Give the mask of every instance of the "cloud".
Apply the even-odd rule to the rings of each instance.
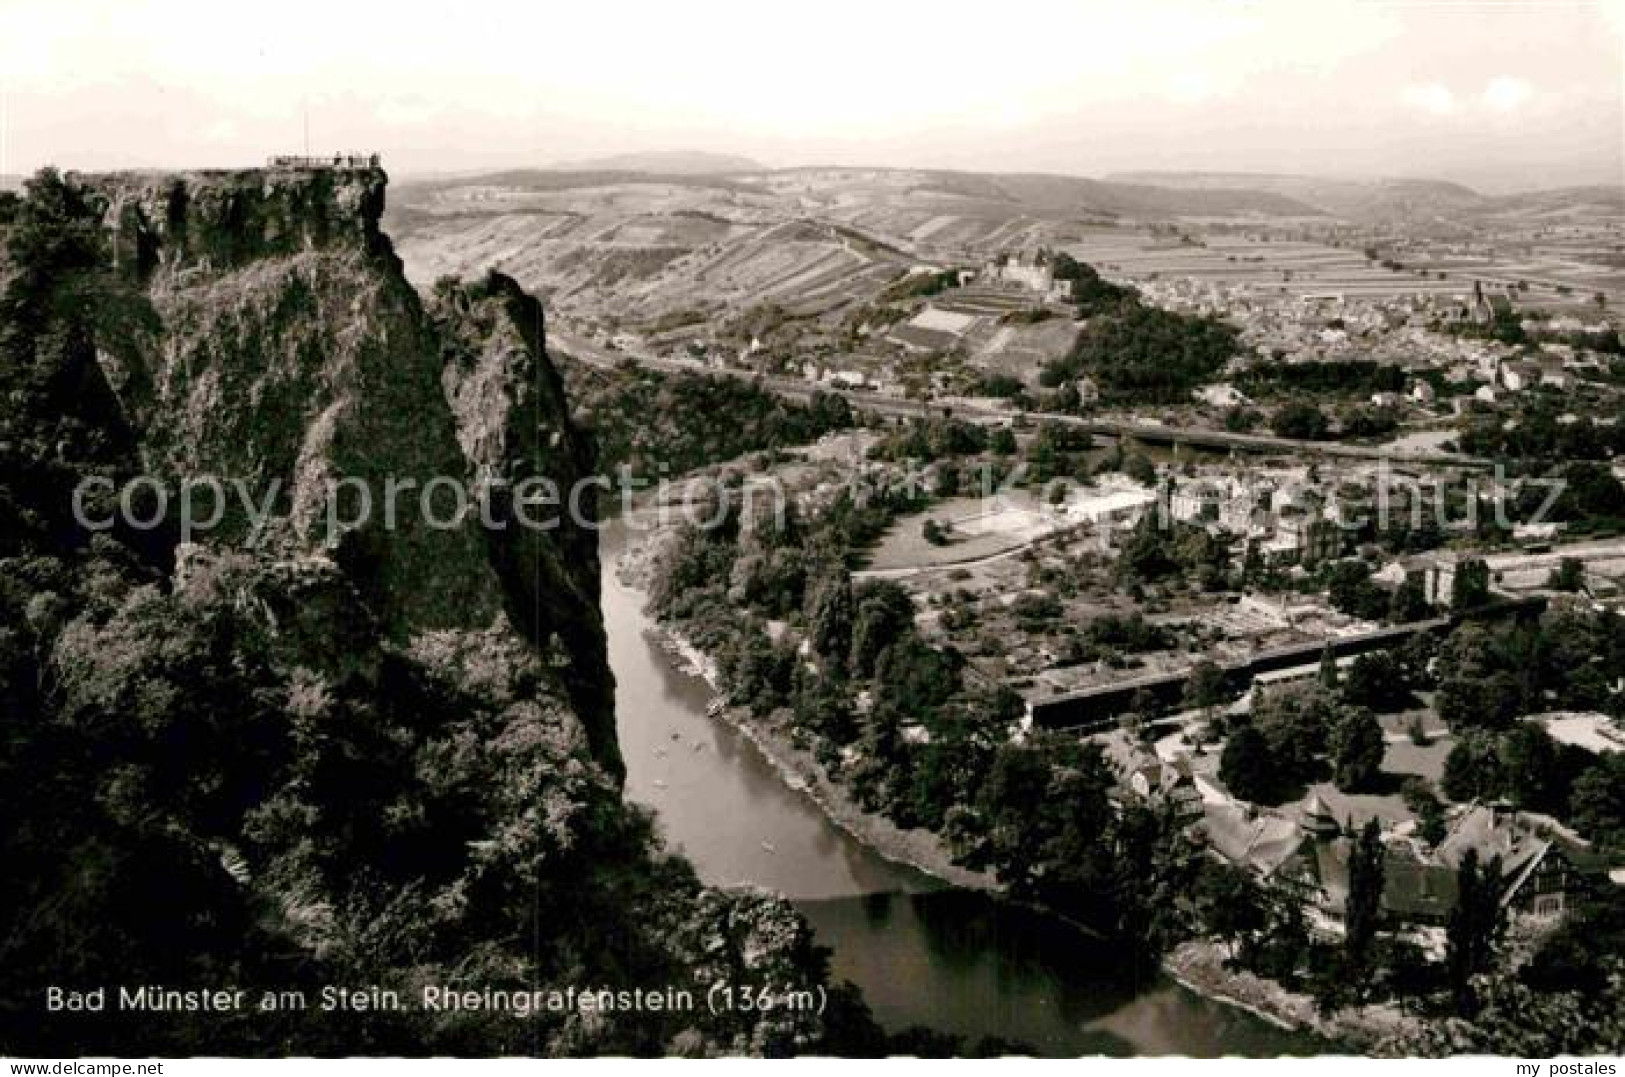
[[[1481,100],[1486,107],[1499,112],[1509,112],[1517,109],[1529,100],[1533,95],[1533,89],[1529,83],[1521,79],[1508,76],[1500,76],[1491,80],[1484,88]]]
[[[1411,107],[1436,115],[1448,115],[1455,111],[1456,99],[1451,90],[1442,84],[1436,82],[1424,84],[1414,84],[1405,88],[1402,95],[1403,101]]]

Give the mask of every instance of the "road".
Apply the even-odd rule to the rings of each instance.
[[[1487,470],[1494,466],[1491,460],[1435,450],[1401,450],[1336,442],[1319,442],[1147,422],[1111,420],[1042,413],[1025,415],[1032,421],[1054,422],[1105,437],[1129,437],[1142,442],[1250,452],[1295,454],[1347,459],[1386,460],[1391,463],[1454,467]],[[673,373],[713,373],[745,379],[781,396],[804,401],[816,393],[833,391],[798,379],[773,377],[736,369],[701,367],[692,362],[607,350],[564,330],[548,327],[549,346],[580,361],[603,368],[612,368],[629,359],[646,368]],[[842,390],[841,394],[856,408],[892,417],[917,417],[946,414],[965,421],[1006,424],[1022,413],[956,398],[922,402],[874,392]]]

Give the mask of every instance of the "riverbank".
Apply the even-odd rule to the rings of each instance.
[[[887,819],[864,810],[843,787],[833,781],[812,753],[795,745],[789,733],[742,707],[718,707],[711,717],[732,727],[753,744],[787,787],[808,797],[831,823],[886,860],[911,867],[952,886],[985,892],[1008,901],[992,874],[972,872],[953,863],[938,838],[926,830],[903,830]],[[1169,978],[1194,994],[1243,1011],[1275,1027],[1291,1032],[1306,1032],[1326,1040],[1328,1048],[1359,1052],[1403,1026],[1404,1020],[1393,1007],[1368,1007],[1327,1016],[1319,1013],[1311,996],[1294,993],[1251,973],[1226,968],[1224,947],[1214,940],[1192,940],[1165,954],[1160,965]],[[650,629],[654,642],[677,668],[703,679],[721,695],[715,662],[683,634],[667,625]],[[1090,929],[1046,909],[1016,902],[1092,936]]]
[[[1311,995],[1289,991],[1276,982],[1226,967],[1226,949],[1219,942],[1207,939],[1185,942],[1164,956],[1162,963],[1165,973],[1190,991],[1246,1011],[1280,1028],[1311,1033],[1326,1040],[1330,1049],[1355,1054],[1368,1053],[1379,1041],[1394,1034],[1419,1027],[1420,1022],[1391,1004],[1347,1008],[1328,1015],[1320,1013]]]
[[[867,811],[828,773],[812,752],[797,745],[786,721],[758,716],[746,708],[721,706],[720,676],[714,658],[674,627],[646,621],[641,631],[673,667],[705,681],[713,700],[709,718],[731,727],[754,746],[760,759],[785,787],[808,798],[823,818],[881,859],[913,869],[950,886],[984,892],[1005,901],[1002,889],[991,874],[972,872],[954,863],[939,838],[927,830],[904,830],[883,817]],[[1165,955],[1162,966],[1170,979],[1194,994],[1244,1012],[1281,1030],[1306,1032],[1348,1049],[1373,1042],[1395,1027],[1378,1014],[1353,1013],[1326,1018],[1316,1013],[1312,998],[1287,993],[1277,985],[1224,967],[1222,947],[1210,942],[1194,942]],[[623,587],[644,601],[657,557],[650,548],[661,544],[646,537],[623,550],[611,569]],[[1036,910],[1065,923],[1048,910]]]
[[[788,787],[808,797],[831,823],[886,860],[912,868],[952,886],[996,893],[1001,888],[992,874],[972,871],[956,864],[937,836],[923,829],[902,829],[890,820],[864,809],[840,784],[832,780],[812,752],[795,744],[789,732],[741,707],[719,707],[712,716],[733,728],[752,744]],[[715,661],[679,632],[666,625],[653,629],[656,644],[682,669],[705,680],[721,696]]]

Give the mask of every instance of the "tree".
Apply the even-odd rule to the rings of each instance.
[[[1475,558],[1463,561],[1458,564],[1452,578],[1451,597],[1451,610],[1457,613],[1470,611],[1484,605],[1490,598],[1490,574],[1486,561]]]
[[[1262,554],[1259,541],[1255,538],[1247,538],[1242,563],[1242,575],[1244,580],[1248,582],[1254,582],[1263,577],[1266,567]]]
[[[1398,624],[1408,623],[1423,620],[1433,615],[1433,609],[1427,601],[1423,581],[1418,573],[1407,573],[1404,579],[1393,593],[1390,603],[1389,620]]]
[[[796,724],[838,745],[850,744],[860,733],[853,700],[843,681],[810,670],[803,664],[798,664],[793,702]]]
[[[1190,708],[1206,710],[1222,703],[1227,693],[1224,671],[1212,660],[1204,658],[1194,666],[1186,683],[1184,695],[1185,705]]]
[[[1584,587],[1584,566],[1580,558],[1564,557],[1550,575],[1548,585],[1551,589],[1567,592],[1578,592]]]
[[[932,546],[944,546],[949,541],[947,532],[936,520],[928,518],[923,522],[921,534],[924,540]]]
[[[1147,512],[1123,542],[1116,566],[1118,574],[1128,580],[1150,582],[1163,578],[1178,569],[1178,564],[1172,555],[1166,537],[1157,525],[1156,513]]]
[[[786,702],[792,682],[793,656],[773,643],[765,630],[752,625],[743,632],[733,653],[723,655],[720,664],[731,685],[730,696],[734,702],[751,708],[759,714],[767,714]]]
[[[1293,401],[1276,410],[1271,419],[1271,428],[1277,436],[1299,440],[1323,440],[1329,431],[1329,419],[1318,407],[1305,401]]]
[[[1265,903],[1258,887],[1247,872],[1227,863],[1209,862],[1202,865],[1193,897],[1199,921],[1204,930],[1224,940],[1234,959],[1238,939],[1245,950],[1253,936],[1265,928],[1267,921]]]
[[[1490,969],[1494,942],[1499,926],[1499,911],[1500,866],[1498,857],[1481,869],[1476,850],[1468,849],[1457,871],[1457,901],[1450,915],[1446,932],[1446,967],[1454,1006],[1459,1017],[1471,1017],[1477,1009],[1478,1001],[1472,982],[1473,977]]]
[[[1500,756],[1495,735],[1484,730],[1467,730],[1461,734],[1447,757],[1442,777],[1442,786],[1446,795],[1456,802],[1465,802],[1477,799],[1493,799],[1500,795],[1503,785]]]
[[[1390,600],[1386,593],[1372,581],[1370,567],[1361,560],[1351,559],[1332,563],[1326,571],[1328,599],[1334,608],[1351,616],[1369,620],[1379,619],[1388,611]]]
[[[850,653],[851,674],[858,677],[867,677],[873,674],[880,653],[889,643],[914,630],[914,609],[908,593],[892,581],[866,581],[854,595],[857,606]]]
[[[1148,487],[1154,487],[1157,482],[1157,474],[1155,466],[1147,456],[1140,452],[1133,452],[1126,456],[1123,467],[1124,473],[1142,485]]]
[[[1339,671],[1334,651],[1329,643],[1324,646],[1320,657],[1317,675],[1317,680],[1321,687],[1330,690],[1337,690],[1339,683]]]
[[[1381,905],[1385,882],[1384,855],[1380,824],[1376,818],[1368,821],[1351,849],[1349,867],[1349,890],[1345,906],[1345,956],[1358,992],[1362,994],[1374,965],[1375,943],[1381,915]]]
[[[1074,291],[1083,295],[1078,308],[1090,318],[1071,353],[1045,366],[1046,378],[1057,385],[1086,373],[1093,376],[1109,399],[1183,403],[1191,389],[1210,380],[1236,352],[1237,330],[1214,318],[1190,316],[1139,303],[1133,293],[1103,282],[1075,283]]]
[[[1339,720],[1332,730],[1332,752],[1336,782],[1340,788],[1352,791],[1367,788],[1380,771],[1385,752],[1385,741],[1382,729],[1372,712],[1365,708],[1344,705],[1340,710]]]
[[[1616,850],[1625,849],[1625,753],[1611,753],[1601,757],[1582,772],[1575,782],[1571,796],[1571,817],[1581,833],[1606,848]]]
[[[876,663],[873,688],[875,701],[885,703],[910,720],[919,721],[928,719],[958,692],[964,658],[951,647],[936,649],[915,634],[911,633],[901,637],[883,649]]]
[[[1567,779],[1558,755],[1556,743],[1539,724],[1522,721],[1500,736],[1498,744],[1504,792],[1518,808],[1536,811],[1557,811],[1565,807],[1568,799]]]
[[[1153,744],[1157,738],[1156,720],[1159,714],[1159,708],[1154,697],[1143,688],[1135,692],[1130,700],[1128,708],[1119,716],[1119,725],[1125,732],[1129,733],[1145,744]]]
[[[1395,937],[1386,939],[1379,948],[1378,962],[1382,969],[1388,989],[1405,1013],[1407,999],[1426,997],[1434,992],[1436,985],[1435,967],[1421,947],[1409,939]]]
[[[1220,778],[1233,795],[1242,800],[1260,803],[1273,803],[1277,797],[1279,787],[1276,770],[1269,743],[1261,732],[1252,724],[1242,726],[1227,738],[1221,757],[1220,766]]]
[[[850,579],[843,567],[837,564],[828,567],[814,595],[809,627],[813,649],[838,669],[844,669],[852,641],[854,610]]]
[[[1564,485],[1553,509],[1553,515],[1559,520],[1618,519],[1625,516],[1625,486],[1615,477],[1607,464],[1595,461],[1581,460],[1568,463],[1564,468],[1562,475]]]
[[[1335,695],[1317,687],[1277,691],[1254,697],[1252,724],[1262,732],[1268,743],[1273,775],[1272,781],[1277,795],[1285,795],[1290,788],[1325,777],[1329,738],[1338,723],[1341,704]]]
[[[1438,845],[1446,835],[1445,812],[1443,806],[1425,779],[1414,775],[1406,778],[1402,786],[1402,796],[1407,807],[1417,819],[1419,836],[1429,845]]]
[[[1397,711],[1410,699],[1410,693],[1405,674],[1395,656],[1387,651],[1377,651],[1357,657],[1351,665],[1343,687],[1343,698],[1351,704],[1381,712]]]

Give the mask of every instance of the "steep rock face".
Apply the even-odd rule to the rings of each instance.
[[[159,270],[177,275],[234,268],[262,258],[308,251],[346,248],[369,253],[387,254],[388,244],[377,226],[384,207],[387,177],[381,169],[341,169],[200,171],[178,174],[131,172],[69,176],[71,181],[93,188],[106,199],[113,265],[127,278],[143,281]]]
[[[598,674],[607,664],[607,646],[599,613],[599,576],[580,572],[578,566],[597,563],[595,453],[590,439],[570,423],[562,379],[545,354],[542,305],[508,277],[492,271],[480,283],[439,287],[431,307],[442,344],[442,384],[456,421],[457,440],[469,467],[469,483],[485,493],[489,522],[483,531],[491,564],[501,581],[508,617],[534,640],[556,643],[573,661],[561,673],[578,708],[589,713],[607,712],[613,703],[610,681]],[[593,739],[600,759],[615,754],[615,744]],[[589,727],[589,737],[606,738],[613,730]]]
[[[99,199],[120,290],[108,295],[95,337],[97,360],[136,438],[144,470],[173,484],[218,480],[221,518],[203,537],[215,545],[251,545],[283,557],[325,557],[340,563],[398,643],[430,630],[483,630],[503,618],[532,641],[555,668],[597,760],[617,771],[609,675],[598,608],[598,565],[590,504],[583,520],[558,506],[546,531],[515,521],[509,490],[536,475],[567,492],[592,470],[591,442],[575,430],[544,344],[540,305],[503,277],[447,293],[427,312],[378,229],[385,179],[378,170],[78,176]],[[193,494],[205,521],[217,503],[213,487]]]

